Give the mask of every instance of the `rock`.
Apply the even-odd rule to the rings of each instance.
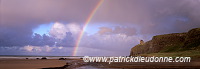
[[[196,28],[191,30],[187,33],[187,35],[186,39],[184,43],[184,47],[187,48],[196,47],[200,45],[200,28]]]
[[[59,58],[59,60],[65,60],[65,58]]]
[[[48,59],[46,57],[42,57],[41,59]]]

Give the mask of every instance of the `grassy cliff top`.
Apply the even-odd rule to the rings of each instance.
[[[142,44],[139,44],[135,46],[131,49],[131,54],[129,54],[135,56],[133,55],[150,56],[187,56],[200,58],[200,28],[195,28],[188,31],[189,32],[181,33],[174,33],[170,34],[158,35],[153,37],[152,40],[149,41],[141,45]]]

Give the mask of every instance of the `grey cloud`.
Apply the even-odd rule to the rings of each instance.
[[[200,1],[198,0],[147,0],[122,0],[106,0],[103,4],[99,9],[94,17],[94,19],[93,21],[107,22],[108,21],[113,23],[114,24],[118,24],[125,25],[129,24],[130,25],[138,25],[138,27],[140,27],[141,34],[157,34],[170,33],[185,32],[189,29],[197,27],[200,27],[199,19],[200,15],[199,14],[200,10],[198,6],[200,6]],[[181,18],[189,19],[185,21]]]
[[[101,49],[105,49],[109,50],[114,48],[115,50],[124,51],[130,48],[135,44],[141,39],[144,39],[140,36],[145,36],[144,38],[147,39],[154,35],[166,33],[170,33],[185,32],[191,28],[200,27],[200,7],[199,9],[200,4],[200,0],[104,0],[103,4],[99,7],[95,14],[90,23],[100,23],[104,22],[110,25],[123,25],[121,26],[112,28],[108,27],[104,27],[100,28],[99,33],[103,35],[97,35],[97,34],[89,36],[83,36],[84,42],[82,46],[84,46]],[[75,40],[72,36],[71,32],[65,32],[67,34],[63,40],[54,39],[52,36],[40,35],[39,34],[31,35],[33,34],[32,30],[41,24],[53,22],[58,21],[70,23],[70,22],[74,22],[78,23],[82,25],[86,20],[93,9],[99,0],[58,0],[16,0],[0,0],[0,46],[22,46],[30,44],[31,45],[41,45],[41,46],[45,45],[54,46],[56,41],[58,43],[55,45],[66,46],[73,46]],[[128,46],[123,50],[121,46]],[[119,33],[124,33],[120,35]]]
[[[0,36],[1,46],[11,46],[18,45],[22,46],[25,45],[30,44],[32,38],[31,38],[33,33],[32,30],[41,24],[48,23],[56,21],[73,22],[81,23],[85,22],[85,21],[88,16],[90,12],[93,8],[97,1],[91,0],[80,1],[78,0],[61,0],[57,1],[53,0],[42,0],[44,1],[36,0],[20,0],[16,1],[10,0],[1,0],[0,7],[0,33],[1,31]],[[35,45],[41,45],[40,41],[36,41],[40,39],[38,39],[33,42],[36,42]],[[42,38],[41,35],[37,35],[37,38]]]
[[[135,32],[137,32],[136,28],[132,27],[124,26],[125,27],[121,26],[115,26],[114,29],[107,27],[100,27],[98,33],[98,34],[102,35],[109,34],[125,34],[129,36],[136,35],[137,33]]]
[[[102,27],[98,28],[101,29],[97,32],[102,35],[104,34],[108,34],[112,32],[112,29],[107,27]]]
[[[57,39],[54,37],[46,35],[47,34],[42,35],[35,33],[32,39],[31,38],[31,43],[30,41],[29,45],[40,46],[46,46],[44,45],[53,46],[60,46],[69,47],[73,47],[74,42],[74,38],[72,37],[72,33],[70,32],[66,32],[66,37],[65,35],[64,39],[60,40],[62,39]]]
[[[65,46],[73,46],[74,42],[73,40],[74,40],[72,36],[71,32],[66,32],[66,35],[63,40],[58,40],[51,36],[45,35],[47,34],[41,35],[36,33],[35,32],[33,36],[31,31],[22,30],[25,28],[20,29],[4,28],[1,27],[0,30],[0,45],[5,47],[6,46],[23,46],[28,45],[43,46],[45,45],[54,46],[56,41],[57,43],[58,41],[57,45],[62,46],[60,45]],[[30,34],[27,34],[28,33]]]
[[[94,7],[94,6],[97,2],[98,1],[90,0],[86,0],[82,1],[76,0],[61,0],[57,1],[53,0],[41,0],[43,1],[37,0],[20,0],[16,1],[10,0],[2,0],[1,10],[2,15],[4,22],[14,22],[19,21],[17,22],[23,21],[21,22],[37,21],[34,23],[41,23],[55,21],[61,21],[72,22],[76,22],[81,23],[85,21],[88,16],[90,12]],[[25,24],[23,23],[18,23],[21,24]]]
[[[92,50],[94,49],[92,48],[97,49],[101,49],[107,51],[112,51],[116,52],[116,54],[111,54],[114,55],[128,55],[129,49],[140,42],[138,41],[142,39],[146,40],[145,37],[141,36],[135,36],[137,35],[129,36],[128,36],[124,34],[116,34],[108,35],[106,34],[102,35],[96,34],[94,35],[88,36],[84,36],[82,39],[81,43],[80,43],[79,47],[83,47],[90,48]],[[84,52],[84,51],[88,51],[86,50],[80,50]],[[117,54],[120,53],[121,53],[122,52],[125,54]],[[102,55],[104,54],[99,54]]]
[[[28,55],[43,56],[66,56],[71,55],[73,48],[71,47],[63,47],[61,48],[57,47],[43,46],[44,47],[38,46],[29,46],[33,48],[28,51],[26,49],[27,46],[20,47],[16,46],[12,46],[14,47],[0,47],[0,55]]]
[[[28,44],[31,38],[32,32],[30,31],[24,30],[27,28],[14,28],[0,27],[0,45],[3,46],[23,46],[24,44]]]
[[[136,35],[136,31],[137,33],[136,28],[132,27],[122,27],[118,26],[114,28],[116,29],[113,30],[113,33],[121,33],[125,34],[129,36]]]

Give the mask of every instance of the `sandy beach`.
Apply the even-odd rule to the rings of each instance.
[[[30,59],[0,59],[0,69],[38,69],[42,68],[57,67],[61,67],[65,65],[66,63],[67,62],[63,60],[53,59],[42,60]]]

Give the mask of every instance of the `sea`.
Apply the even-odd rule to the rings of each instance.
[[[79,59],[83,57],[84,56],[42,56],[28,55],[0,55],[0,59],[40,59],[44,57],[46,57],[48,59],[57,59],[61,58],[68,59]]]

